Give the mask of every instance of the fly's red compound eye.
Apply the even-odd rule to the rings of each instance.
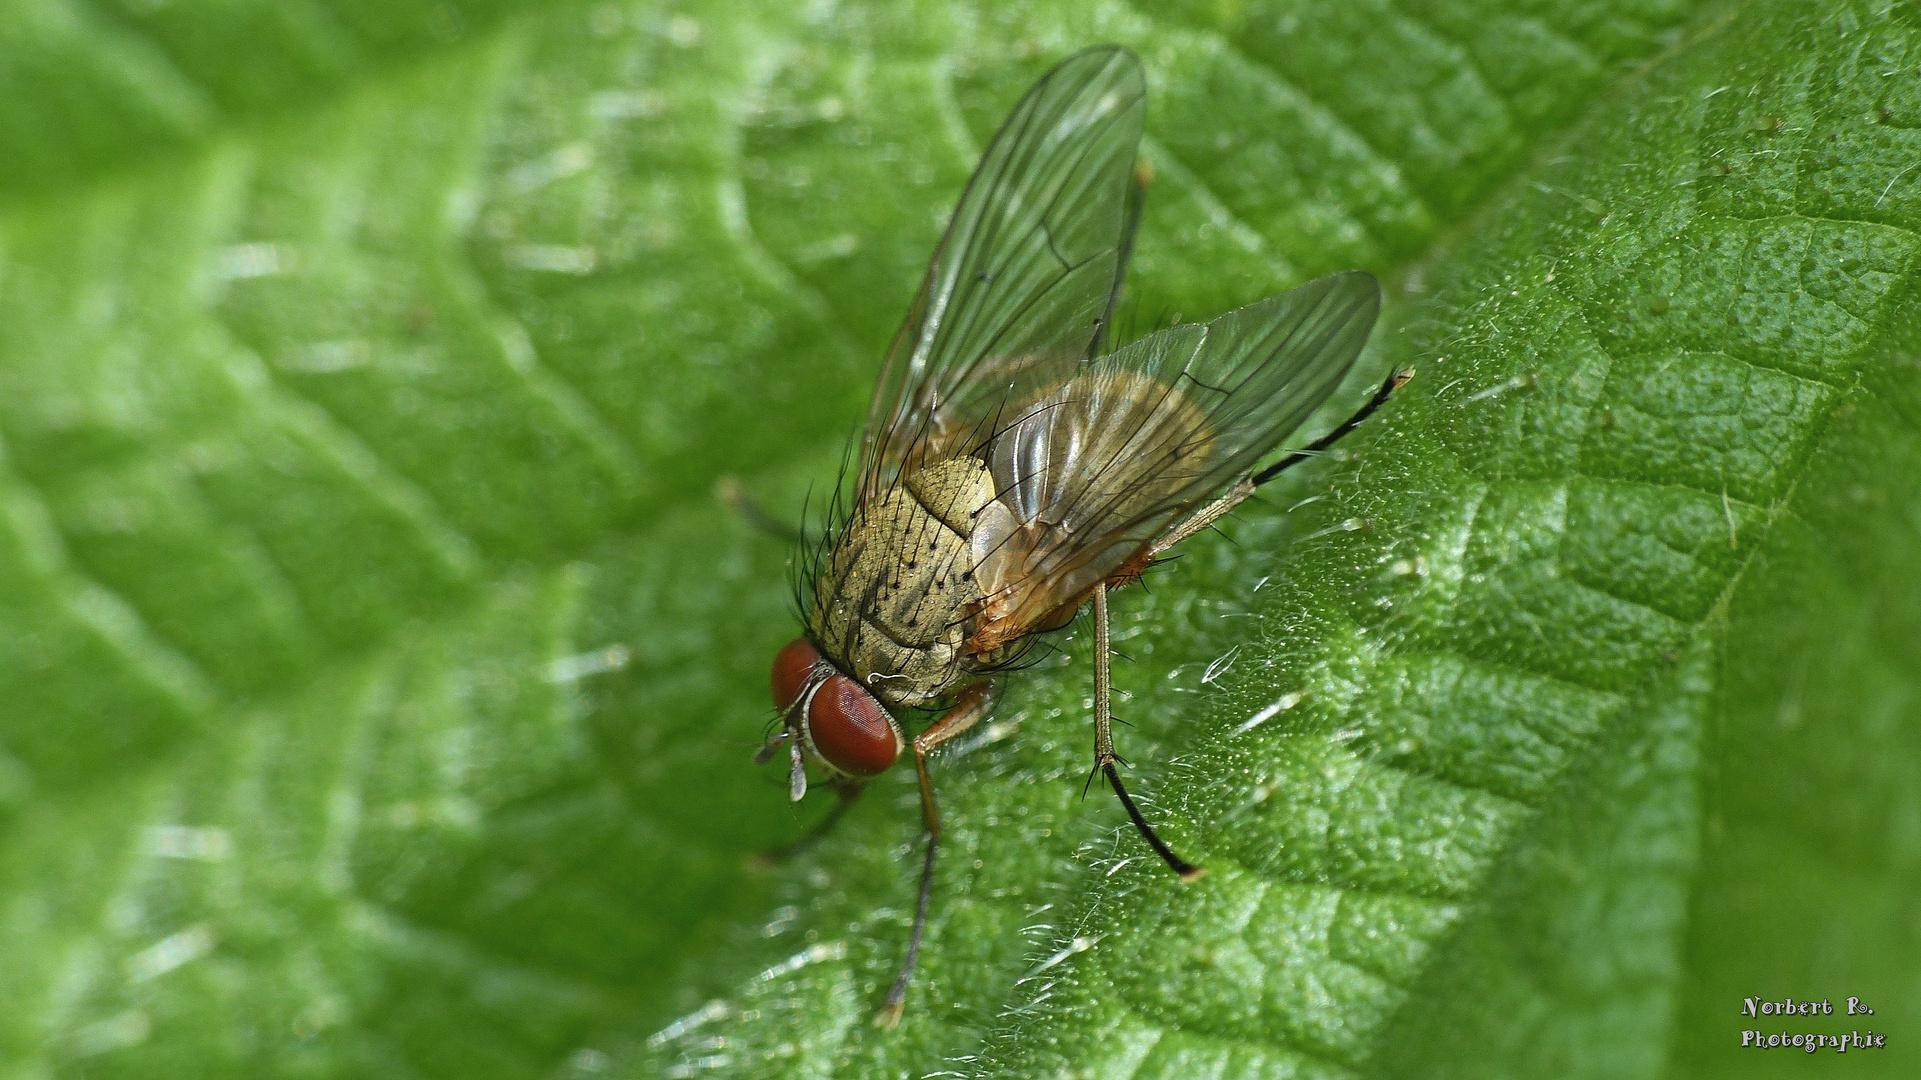
[[[841,674],[828,678],[813,698],[808,709],[808,733],[817,753],[835,768],[854,776],[866,777],[885,771],[899,756],[900,740],[886,711],[871,695],[852,680]]]
[[[771,686],[774,703],[778,709],[784,712],[798,699],[814,669],[820,660],[820,654],[810,642],[802,638],[793,640],[779,650],[773,662],[771,673]]]

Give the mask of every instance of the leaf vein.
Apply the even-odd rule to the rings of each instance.
[[[1406,174],[1406,164],[1374,145],[1364,132],[1289,79],[1277,68],[1246,50],[1243,46],[1219,30],[1189,22],[1188,29],[1217,41],[1231,54],[1288,95],[1309,108],[1334,130],[1348,138],[1379,168],[1391,170],[1397,175]],[[1424,215],[1432,215],[1432,210],[1419,192],[1410,186],[1403,191],[1413,208]],[[1164,10],[1155,13],[1152,17],[1165,18],[1171,13]],[[1365,222],[1360,222],[1361,227],[1374,235]],[[1378,242],[1388,238],[1376,236]]]

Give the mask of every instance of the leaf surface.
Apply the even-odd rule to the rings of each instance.
[[[1921,1006],[1912,975],[1921,827],[1917,710],[1921,335],[1913,294],[1921,210],[1921,18],[1911,3],[1498,2],[920,6],[884,1],[813,8],[635,4],[437,7],[248,4],[41,8],[0,36],[0,71],[38,72],[62,94],[0,94],[0,633],[0,1065],[4,1075],[768,1076],[1746,1076],[1804,1068],[1800,1050],[1739,1050],[1742,997],[1863,999],[1876,1017],[1795,1018],[1791,1031],[1895,1030]],[[910,775],[885,776],[827,844],[772,873],[747,862],[822,811],[747,764],[765,715],[765,662],[792,633],[783,550],[713,502],[727,474],[785,513],[831,481],[882,354],[969,167],[1001,115],[1053,58],[1101,39],[1133,46],[1149,67],[1151,195],[1128,303],[1138,329],[1210,316],[1324,272],[1363,266],[1396,283],[1389,312],[1338,413],[1394,363],[1421,375],[1331,460],[1307,468],[1116,606],[1120,739],[1151,814],[1210,876],[1178,887],[1099,791],[1081,801],[1091,666],[1083,633],[1011,690],[992,725],[937,769],[949,831],[924,963],[898,1032],[868,1027],[907,938],[919,822]],[[1848,1068],[1906,1076],[1917,1051],[1895,1037]]]

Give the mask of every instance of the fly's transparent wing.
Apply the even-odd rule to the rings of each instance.
[[[1352,272],[1326,277],[1200,325],[1165,330],[1086,365],[1074,377],[1023,402],[987,451],[998,497],[979,517],[971,540],[985,602],[983,616],[1006,641],[1086,594],[1285,440],[1338,386],[1362,348],[1379,312],[1379,288],[1371,274]]]
[[[1086,50],[1055,66],[1024,96],[992,140],[965,191],[888,357],[873,399],[862,445],[858,499],[863,503],[894,479],[904,461],[931,461],[975,430],[992,430],[1000,408],[1040,385],[1063,380],[1094,342],[1121,269],[1124,218],[1142,124],[1145,90],[1140,64],[1130,51],[1112,46]]]

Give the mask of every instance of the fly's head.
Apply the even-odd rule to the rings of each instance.
[[[806,791],[806,766],[810,764],[836,784],[858,784],[890,767],[902,751],[905,736],[890,713],[860,684],[835,669],[805,637],[790,642],[777,652],[771,671],[771,691],[781,725],[756,756],[757,763],[769,762],[785,746],[791,762],[790,797],[798,801]]]

